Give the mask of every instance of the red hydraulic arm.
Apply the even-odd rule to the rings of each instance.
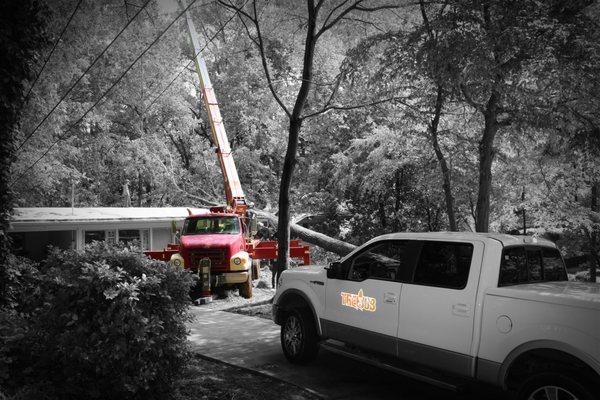
[[[201,54],[201,49],[196,31],[188,11],[186,11],[186,20],[190,37],[194,51],[194,60],[200,83],[200,88],[202,92],[204,104],[207,111],[213,142],[216,147],[217,154],[224,179],[224,184],[226,195],[227,205],[236,213],[240,215],[244,215],[247,209],[246,199],[241,186],[236,166],[233,157],[213,87],[208,72],[205,61]]]
[[[227,207],[244,219],[248,208],[244,193],[241,186],[236,166],[233,157],[217,101],[204,59],[201,54],[201,48],[196,30],[188,11],[186,11],[186,20],[189,34],[194,52],[194,60],[200,83],[200,87],[207,112],[211,129],[211,134],[216,150],[224,180],[224,184],[226,195]],[[253,239],[247,239],[247,249],[253,259],[276,259],[278,253],[276,241],[264,241]],[[309,247],[294,239],[290,244],[290,256],[296,258],[301,258],[304,264],[309,264],[310,260]],[[185,8],[184,0],[179,0],[181,8]],[[166,249],[165,255],[159,254],[155,258],[159,256],[166,258],[166,253],[171,249]]]

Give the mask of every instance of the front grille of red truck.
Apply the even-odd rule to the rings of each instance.
[[[204,258],[209,258],[211,262],[211,269],[219,269],[228,267],[228,260],[226,256],[226,249],[203,249],[199,250],[193,251],[190,254],[192,269],[196,269],[199,265],[201,260]]]

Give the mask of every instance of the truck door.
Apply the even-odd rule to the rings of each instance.
[[[342,264],[343,274],[335,279],[327,279],[325,312],[322,324],[327,337],[386,354],[396,355],[396,337],[398,326],[398,311],[403,281],[409,280],[412,276],[417,252],[409,241],[387,240],[374,243],[344,260]]]
[[[474,312],[483,252],[483,242],[464,242],[424,241],[412,283],[404,283],[399,307],[398,354],[400,358],[448,371],[452,371],[460,375],[470,375],[472,359],[471,352],[474,324]]]

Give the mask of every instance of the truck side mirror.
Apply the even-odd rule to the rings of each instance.
[[[326,268],[327,272],[327,278],[332,279],[339,279],[343,278],[343,272],[342,263],[338,261],[337,261],[330,263],[328,267]]]

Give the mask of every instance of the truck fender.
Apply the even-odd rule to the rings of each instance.
[[[313,300],[310,299],[311,296],[306,294],[305,292],[296,288],[289,288],[284,291],[279,297],[277,302],[277,306],[281,307],[283,305],[293,296],[298,296],[302,298],[309,306],[313,316],[315,320],[315,325],[317,328],[318,335],[321,336],[322,332],[319,318],[318,317],[319,314],[316,311]],[[306,284],[306,289],[309,289],[307,285]],[[311,291],[308,292],[311,293]]]
[[[500,368],[499,375],[499,381],[504,389],[507,389],[506,384],[509,371],[514,361],[520,356],[529,351],[541,349],[547,349],[560,351],[568,354],[578,359],[582,362],[586,364],[600,376],[600,362],[596,360],[584,352],[568,344],[562,342],[551,340],[533,340],[520,345],[511,351],[505,359]]]

